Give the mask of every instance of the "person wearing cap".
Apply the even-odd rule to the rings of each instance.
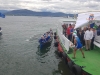
[[[75,47],[73,52],[74,56],[73,59],[75,59],[75,57],[77,49],[81,49],[80,50],[83,56],[83,58],[85,58],[84,53],[82,50],[82,45],[79,38],[78,37],[75,33],[73,33],[74,41],[74,43]]]

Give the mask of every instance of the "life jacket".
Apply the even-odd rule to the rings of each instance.
[[[49,41],[50,37],[51,36],[47,36],[46,41]]]
[[[45,43],[46,42],[45,39],[40,39],[39,42],[41,44]]]

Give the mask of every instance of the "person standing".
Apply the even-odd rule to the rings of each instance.
[[[92,30],[93,32],[93,36],[91,40],[91,50],[95,49],[94,48],[94,40],[96,33],[95,27],[94,26]]]
[[[73,35],[75,25],[73,25],[70,31],[71,33],[70,34],[70,38],[73,43],[73,37],[72,33]]]
[[[80,50],[83,56],[83,58],[85,58],[84,53],[82,50],[82,45],[80,41],[80,40],[77,35],[72,36],[74,37],[74,43],[75,47],[73,52],[74,56],[73,59],[75,59],[75,57],[77,49],[81,49]]]
[[[93,36],[93,32],[89,30],[91,29],[89,28],[87,28],[86,33],[85,31],[84,38],[85,42],[86,50],[90,50],[91,42],[91,40]]]
[[[66,33],[68,37],[68,38],[71,42],[71,28],[72,28],[71,24],[70,24],[66,31]]]
[[[82,33],[80,29],[79,32],[77,35],[79,38],[82,44]]]

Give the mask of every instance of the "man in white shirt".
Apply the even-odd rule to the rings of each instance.
[[[86,50],[90,50],[91,40],[93,37],[93,32],[94,31],[90,30],[90,28],[87,28],[86,33],[85,31],[84,37],[86,48]]]

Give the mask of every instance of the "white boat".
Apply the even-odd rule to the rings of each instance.
[[[71,47],[72,42],[67,39],[62,32],[63,32],[62,24],[69,24],[67,25],[71,24],[75,24],[77,19],[76,19],[72,17],[73,18],[68,18],[60,20],[61,24],[57,26],[57,33],[59,37],[61,42],[66,49],[67,51],[66,52],[70,51],[69,50],[70,45]]]
[[[0,30],[0,35],[2,35],[2,30]]]
[[[76,59],[72,59],[73,55],[73,47],[71,45],[72,43],[65,37],[63,33],[62,25],[63,24],[57,26],[57,34],[58,38],[56,42],[57,42],[58,45],[56,45],[58,49],[58,55],[62,57],[68,66],[71,71],[74,75],[100,75],[99,69],[100,67],[99,62],[100,64],[100,36],[96,35],[95,37],[95,41],[94,42],[95,46],[94,50],[88,51],[90,52],[85,51],[84,47],[83,49],[85,56],[85,58],[82,58],[82,56],[79,50],[77,50],[76,54],[77,58]],[[78,14],[78,16],[77,20],[73,19],[70,20],[70,24],[72,22],[76,22],[75,26],[75,30],[77,28],[82,28],[89,25],[91,23],[95,23],[97,26],[100,25],[100,12],[85,12],[87,13],[82,13]],[[67,20],[62,20],[63,23],[69,23],[69,19],[65,19]],[[91,16],[92,13],[92,19],[90,18]]]

